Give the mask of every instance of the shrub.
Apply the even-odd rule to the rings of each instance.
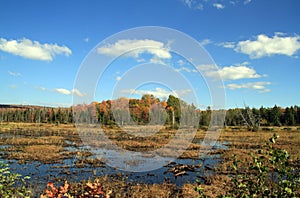
[[[31,178],[27,176],[23,177],[19,174],[13,173],[10,170],[9,165],[5,164],[4,162],[0,161],[0,197],[2,198],[21,197],[30,197],[31,193],[31,192],[28,188],[26,183],[26,179],[27,180]]]
[[[230,194],[235,197],[294,197],[299,197],[300,195],[299,189],[300,185],[300,180],[299,169],[295,169],[291,162],[289,154],[286,150],[274,147],[276,140],[279,136],[275,133],[269,140],[264,148],[265,149],[258,150],[256,154],[251,154],[252,158],[252,162],[251,164],[244,173],[240,172],[241,169],[238,165],[239,161],[234,155],[234,161],[232,166],[235,172],[235,176],[232,180],[234,185]]]
[[[236,155],[233,156],[233,162],[232,166],[234,173],[233,177],[231,179],[231,189],[227,196],[218,196],[221,197],[300,197],[300,173],[299,167],[295,168],[287,151],[286,150],[275,147],[276,140],[279,136],[275,133],[269,140],[263,148],[264,149],[257,150],[255,154],[251,153],[252,161],[248,167],[240,167],[240,161]],[[196,187],[195,190],[198,191],[201,197],[208,197],[203,193],[203,189]]]
[[[57,198],[55,197],[62,198],[70,198],[77,197],[75,198],[95,197],[102,197],[109,198],[112,192],[110,191],[106,193],[103,191],[103,187],[102,186],[98,180],[93,181],[95,182],[88,181],[86,182],[82,182],[78,184],[74,184],[72,187],[66,180],[64,183],[64,185],[57,187],[51,182],[47,182],[47,188],[45,189],[45,193],[40,196],[40,198]]]

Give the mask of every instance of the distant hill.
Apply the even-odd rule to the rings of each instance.
[[[36,109],[43,108],[42,106],[28,105],[21,105],[5,104],[0,104],[0,109],[21,109],[34,108]]]

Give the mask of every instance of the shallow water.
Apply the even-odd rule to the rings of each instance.
[[[7,153],[4,151],[11,146],[9,145],[0,145],[0,160],[1,160],[9,164],[12,172],[18,173],[24,176],[31,176],[30,182],[34,188],[35,196],[39,196],[39,194],[43,192],[46,186],[47,182],[51,181],[58,185],[62,184],[63,181],[67,180],[71,182],[78,182],[82,180],[94,179],[98,176],[118,177],[128,182],[135,183],[158,184],[167,181],[175,184],[179,187],[187,183],[192,183],[201,176],[202,177],[208,176],[214,174],[213,168],[216,164],[221,162],[220,155],[205,155],[198,158],[200,159],[173,159],[168,157],[160,158],[164,163],[162,164],[166,165],[171,161],[175,164],[182,164],[195,165],[195,171],[186,171],[188,173],[177,177],[172,173],[167,171],[171,166],[161,166],[154,170],[142,172],[129,172],[112,167],[105,163],[101,163],[96,166],[85,163],[83,167],[79,167],[75,165],[78,156],[76,155],[72,158],[66,159],[59,163],[46,164],[38,161],[30,161],[24,164],[19,164],[18,160],[6,160]],[[90,151],[90,146],[79,145],[74,142],[65,139],[64,151],[79,152]],[[10,134],[0,135],[1,138],[17,138],[24,135],[8,133]],[[226,144],[218,143],[212,149],[227,149]],[[114,157],[113,152],[115,151],[101,149],[103,150],[100,151],[108,156]],[[138,160],[147,160],[151,159],[151,156],[139,156]],[[87,158],[92,158],[97,159],[97,153],[94,149],[94,154]],[[147,165],[151,167],[151,163]]]
[[[62,162],[64,163],[45,164],[35,161],[31,161],[30,163],[20,164],[15,160],[2,160],[9,164],[12,172],[14,172],[31,177],[30,183],[34,186],[35,190],[33,191],[40,193],[45,189],[47,182],[51,181],[57,184],[62,184],[62,181],[67,180],[71,182],[78,182],[82,180],[94,179],[98,176],[104,176],[113,177],[117,175],[127,182],[138,183],[145,183],[149,184],[162,183],[166,181],[176,184],[178,186],[188,183],[193,183],[196,179],[200,179],[196,176],[207,176],[215,173],[210,169],[217,163],[221,162],[219,156],[208,156],[207,158],[202,160],[184,159],[178,159],[174,161],[178,164],[184,164],[195,165],[202,164],[201,168],[196,168],[194,172],[189,172],[185,175],[175,177],[173,173],[169,172],[165,172],[170,168],[165,166],[152,171],[142,172],[128,172],[116,169],[106,165],[98,167],[87,165],[81,168],[76,167],[74,164],[74,159],[67,159]],[[212,167],[208,169],[207,167]]]

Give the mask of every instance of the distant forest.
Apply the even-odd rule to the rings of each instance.
[[[118,120],[122,120],[122,124],[129,124],[128,117],[124,116],[128,111],[124,112],[124,108],[129,108],[130,115],[130,119],[139,124],[145,124],[149,123],[150,117],[158,121],[152,120],[151,124],[159,123],[159,120],[165,120],[165,125],[178,125],[181,121],[182,111],[193,112],[197,117],[199,121],[199,127],[206,126],[210,124],[211,115],[213,111],[226,111],[224,110],[213,110],[209,107],[205,110],[198,110],[193,104],[189,104],[172,95],[166,100],[161,100],[151,95],[145,95],[140,99],[134,99],[120,98],[116,100],[108,100],[100,102],[94,102],[90,104],[78,105],[67,108],[56,107],[58,108],[35,106],[9,105],[0,105],[0,122],[14,122],[37,123],[69,124],[74,122],[75,119],[80,122],[91,123],[100,123],[104,125],[114,125],[117,115]],[[246,106],[243,108],[236,108],[227,110],[224,125],[229,126],[246,126],[254,128],[262,126],[293,126],[300,125],[300,106],[280,107],[275,105],[274,107],[270,107],[250,108]]]

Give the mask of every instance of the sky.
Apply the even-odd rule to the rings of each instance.
[[[207,83],[222,79],[220,90],[224,91],[226,108],[242,107],[246,105],[252,107],[264,107],[300,105],[300,90],[299,86],[300,48],[300,0],[166,0],[162,1],[156,0],[149,1],[139,0],[118,1],[114,0],[107,1],[59,0],[46,1],[30,0],[26,1],[2,0],[0,4],[0,104],[16,104],[50,106],[72,106],[74,97],[100,101],[113,98],[114,88],[119,88],[120,92],[134,98],[149,93],[164,99],[170,94],[183,96],[189,102],[194,102],[191,95],[197,97],[197,106],[201,109],[211,105],[212,91]],[[198,42],[200,47],[214,62],[195,65],[190,57],[181,56],[173,51],[174,43],[165,36],[160,39],[151,34],[147,37],[131,35],[112,42],[101,42],[108,38],[117,37],[122,31],[146,26],[154,26],[176,30]],[[87,87],[77,85],[78,76],[92,51],[102,58],[115,57],[115,59],[98,79],[95,93],[91,95]],[[166,73],[175,75],[168,80],[180,82],[187,81],[190,87],[173,88],[163,83],[141,84],[130,89],[122,87],[122,79],[140,76],[151,79],[156,73],[149,71],[151,75],[134,73],[130,71],[146,71],[137,69],[137,64],[147,68],[164,68]],[[217,71],[211,68],[217,66]]]

